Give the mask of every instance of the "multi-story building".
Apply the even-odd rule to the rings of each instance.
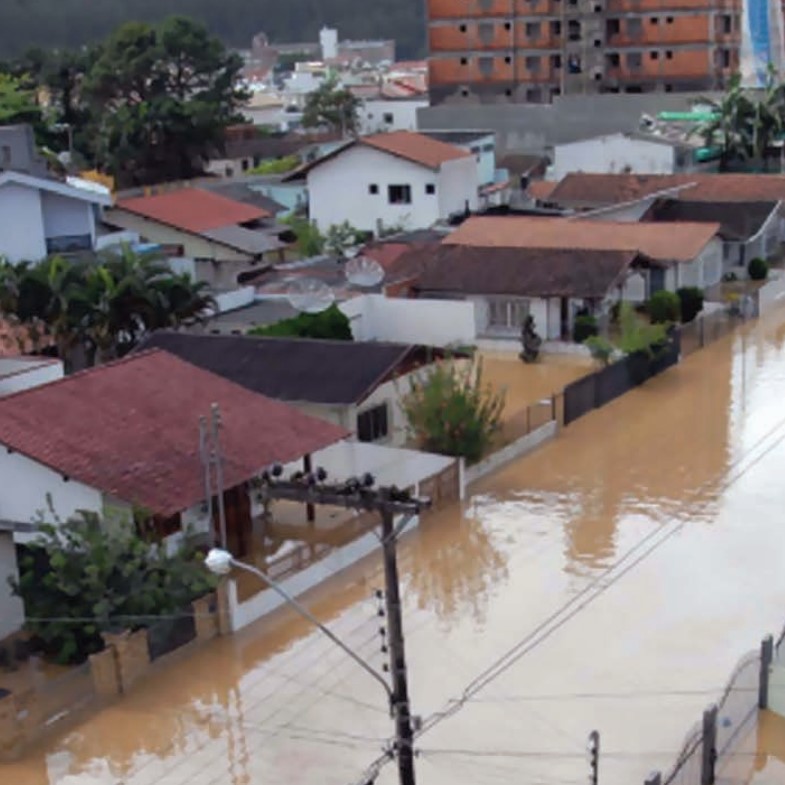
[[[731,74],[739,69],[743,0],[428,0],[429,75],[431,102],[518,103],[548,103],[557,95],[596,93],[625,93],[699,91],[723,88]]]

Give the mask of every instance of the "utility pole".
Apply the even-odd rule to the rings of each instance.
[[[220,444],[221,415],[217,404],[212,404],[209,425],[205,416],[199,417],[199,451],[205,474],[204,480],[207,510],[212,526],[212,516],[213,512],[212,499],[214,490],[216,495],[219,521],[219,536],[221,547],[225,549],[227,545],[227,535],[224,496],[223,459]]]
[[[590,785],[598,785],[599,781],[600,736],[598,731],[594,730],[589,734],[589,739],[587,748],[588,752],[590,768],[590,774],[589,781]]]
[[[396,749],[399,768],[399,777],[401,785],[415,785],[413,738],[413,732],[408,690],[399,581],[397,563],[397,542],[392,509],[388,504],[381,509],[382,521],[382,542],[384,562],[386,611],[388,619],[390,662],[393,690],[393,709],[396,725]]]
[[[381,539],[385,577],[385,598],[389,635],[390,668],[392,680],[392,689],[389,694],[392,714],[395,720],[395,743],[393,752],[398,762],[400,785],[415,785],[414,756],[414,731],[408,689],[397,558],[397,538],[411,518],[431,506],[430,500],[414,498],[409,492],[394,488],[375,488],[375,480],[371,474],[330,485],[325,484],[327,473],[319,467],[313,472],[297,472],[288,480],[280,479],[283,469],[279,464],[261,473],[260,493],[265,501],[281,499],[312,505],[321,504],[378,513],[382,524]],[[395,515],[403,515],[403,521],[395,526]]]

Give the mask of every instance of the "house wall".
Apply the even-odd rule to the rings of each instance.
[[[103,509],[103,498],[100,492],[72,479],[65,481],[61,475],[17,452],[9,452],[3,445],[0,449],[0,474],[3,490],[0,494],[0,518],[24,523],[31,522],[41,513],[46,521],[54,523],[54,517],[49,508],[47,497],[50,496],[55,516],[61,520],[66,520],[80,510],[91,510],[100,513]],[[36,536],[26,533],[18,533],[14,535],[16,542],[28,542]]]
[[[407,229],[427,228],[457,209],[462,210],[467,199],[473,207],[477,199],[477,184],[476,163],[470,158],[464,159],[472,165],[449,166],[457,162],[446,162],[442,175],[425,167],[361,145],[357,144],[308,172],[309,211],[310,217],[321,231],[347,220],[358,229],[377,233],[380,221],[385,226],[400,225]],[[408,185],[411,189],[411,204],[389,204],[388,189],[389,185]],[[426,194],[426,187],[429,183],[436,186],[436,194]],[[378,186],[378,193],[370,194],[369,188],[372,184]]]
[[[560,298],[487,297],[483,296],[472,296],[468,298],[474,304],[476,317],[476,328],[478,336],[512,339],[519,339],[521,334],[520,326],[505,328],[495,327],[489,327],[489,304],[491,300],[519,300],[527,303],[529,315],[533,316],[535,329],[545,340],[559,339],[561,334]]]
[[[480,183],[478,162],[476,157],[468,156],[463,158],[448,161],[443,164],[438,177],[437,192],[439,207],[439,219],[445,219],[455,213],[463,213],[467,207],[472,211],[477,211],[479,196],[478,192]]]
[[[59,194],[43,192],[41,198],[45,238],[53,238],[66,236],[89,235],[91,239],[91,247],[95,247],[95,228],[94,209],[92,204],[63,196]]]
[[[62,361],[56,360],[32,360],[20,358],[0,358],[0,397],[63,378],[64,373]]]
[[[420,343],[435,346],[443,346],[458,344],[468,345],[473,343],[477,336],[473,303],[459,300],[388,298],[381,295],[364,295],[341,302],[338,307],[349,318],[354,340],[359,341],[381,340],[402,343]]]
[[[0,256],[5,256],[11,263],[25,260],[38,261],[46,257],[46,249],[43,214],[40,193],[37,189],[11,184],[0,186]]]
[[[367,100],[359,110],[358,115],[361,134],[368,134],[389,131],[417,131],[417,110],[429,106],[428,100],[416,99],[418,100]]]
[[[559,181],[567,174],[573,172],[602,173],[669,174],[682,170],[677,165],[676,150],[670,145],[627,137],[622,134],[615,134],[553,146],[553,166],[548,175],[548,179]]]
[[[723,272],[723,242],[715,236],[695,259],[688,263],[681,263],[667,272],[671,275],[666,275],[666,286],[672,291],[684,286],[696,286],[703,289],[710,287],[720,282]]]
[[[20,630],[24,622],[24,607],[21,599],[13,595],[9,581],[18,577],[16,554],[13,534],[6,532],[0,532],[0,640]]]

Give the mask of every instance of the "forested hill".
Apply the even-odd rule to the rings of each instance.
[[[17,55],[30,47],[71,48],[101,39],[122,22],[132,20],[155,21],[171,14],[186,15],[201,20],[229,46],[248,48],[254,34],[264,30],[273,42],[317,40],[318,30],[325,25],[338,28],[341,38],[395,38],[398,43],[398,56],[403,59],[421,56],[424,52],[424,0],[0,0],[0,61]]]

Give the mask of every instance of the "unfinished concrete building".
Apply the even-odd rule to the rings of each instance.
[[[428,0],[429,75],[431,103],[547,103],[560,94],[676,92],[721,89],[739,66],[741,40],[743,0]]]

